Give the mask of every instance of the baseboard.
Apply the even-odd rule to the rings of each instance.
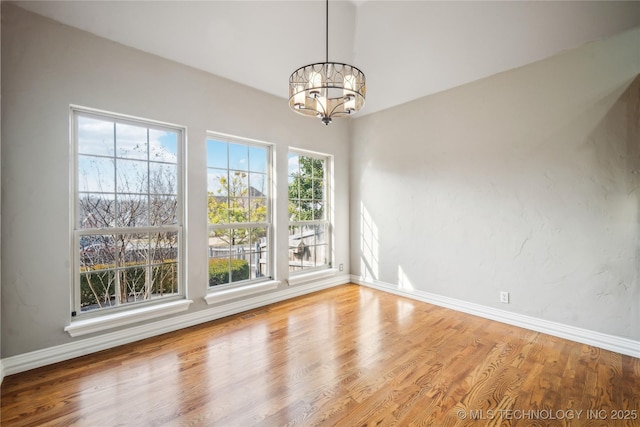
[[[10,357],[0,360],[0,372],[2,376],[14,374],[70,359],[165,333],[170,332],[239,313],[256,308],[343,284],[349,283],[350,275],[341,275],[295,286],[291,286],[265,295],[257,296],[191,313],[180,315],[134,327],[79,340],[73,342]]]
[[[5,375],[4,370],[4,364],[2,359],[0,359],[0,386],[2,383]]]
[[[633,357],[640,358],[640,341],[602,333],[533,317],[497,309],[422,291],[403,289],[395,285],[379,281],[365,279],[361,277],[352,275],[351,282],[435,305],[466,313],[535,331],[608,350]]]

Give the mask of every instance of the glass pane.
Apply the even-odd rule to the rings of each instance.
[[[230,174],[230,180],[228,184],[228,191],[230,197],[246,197],[249,195],[248,186],[248,174],[245,172],[235,171]]]
[[[299,189],[299,179],[294,178],[289,176],[288,181],[288,196],[290,200],[296,200],[300,198]]]
[[[312,226],[304,226],[300,228],[302,228],[301,235],[302,240],[305,244],[307,246],[311,246],[315,244],[316,244],[316,231],[315,226],[311,225]]]
[[[163,130],[149,129],[149,140],[150,160],[177,164],[178,160],[178,139],[179,135],[178,132]]]
[[[307,254],[303,264],[305,268],[312,268],[316,267],[316,261],[315,263],[316,257],[315,258],[316,252],[316,248],[315,246],[311,246],[307,248]]]
[[[249,155],[250,171],[255,172],[267,173],[267,149],[260,147],[255,147],[251,146],[249,149]]]
[[[80,301],[81,311],[86,311],[115,305],[115,271],[111,270],[104,270],[102,271],[93,271],[80,274]]]
[[[316,266],[320,266],[328,264],[328,245],[319,245],[315,247],[315,258]]]
[[[149,259],[149,236],[146,232],[141,234],[120,234],[116,235],[116,245],[118,256],[118,267],[127,267],[137,265],[146,264]]]
[[[234,144],[229,144],[229,169],[244,171],[248,171],[248,148],[246,145]]]
[[[228,258],[230,253],[231,233],[229,229],[216,229],[209,232],[209,257],[224,257]]]
[[[299,219],[299,201],[292,201],[290,199],[288,206],[289,221],[298,221]]]
[[[229,221],[232,223],[245,222],[249,222],[249,199],[245,197],[239,198],[229,198]]]
[[[300,200],[297,205],[298,211],[298,215],[300,220],[307,221],[312,220],[314,216],[314,209],[313,211],[314,204],[312,200]]]
[[[302,227],[296,226],[289,226],[289,262],[290,270],[294,269],[298,269],[302,267],[302,264],[306,246],[302,238]]]
[[[79,237],[79,249],[80,271],[83,272],[91,270],[103,270],[115,267],[116,251],[116,243],[113,235],[85,235]]]
[[[250,279],[250,268],[249,264],[250,254],[248,253],[241,253],[243,254],[238,254],[231,259],[231,275],[230,282],[236,282]]]
[[[113,227],[115,223],[116,212],[115,207],[115,194],[103,194],[81,193],[79,196],[78,210],[79,217],[78,219],[80,228],[100,228]]]
[[[107,192],[111,193],[115,191],[115,182],[114,163],[113,159],[79,155],[78,158],[78,190],[81,192]]]
[[[178,179],[177,166],[168,164],[156,163],[151,162],[149,165],[150,176],[149,185],[149,192],[153,194],[177,194]]]
[[[297,154],[289,153],[288,156],[288,175],[290,176],[294,176],[298,174],[299,172],[299,157]]]
[[[217,168],[226,169],[228,168],[228,164],[227,143],[213,140],[207,140],[207,166]]]
[[[117,172],[116,176],[117,182],[117,192],[122,193],[129,193],[144,194],[148,193],[148,162],[129,160],[122,160],[118,159],[116,162]]]
[[[250,200],[250,222],[266,222],[267,216],[266,198],[254,198]]]
[[[228,175],[226,170],[217,169],[209,168],[207,172],[207,189],[209,193],[216,197],[226,197],[228,194]]]
[[[309,157],[304,156],[300,156],[299,162],[300,166],[300,170],[299,172],[300,176],[308,178],[312,178],[314,174],[313,173],[314,170],[313,165],[313,159]]]
[[[165,262],[161,264],[152,266],[152,283],[151,298],[159,297],[178,293],[178,264]]]
[[[316,200],[324,200],[324,182],[323,180],[313,179],[312,183],[313,187],[312,198]]]
[[[154,195],[150,197],[149,218],[149,223],[151,226],[168,225],[173,225],[178,223],[177,213],[178,201],[176,196],[156,196]]]
[[[313,207],[314,214],[312,218],[316,220],[320,220],[324,219],[324,203],[320,202],[316,202]]]
[[[230,222],[230,213],[227,199],[222,197],[217,197],[209,196],[208,201],[208,222],[211,224],[226,224]]]
[[[177,232],[164,232],[162,233],[155,233],[151,234],[150,249],[150,255],[151,257],[150,262],[155,264],[171,262],[177,262],[178,254],[178,236]]]
[[[253,252],[251,255],[250,278],[252,279],[264,277],[268,277],[269,273],[267,267],[268,265],[267,261],[267,257],[268,253],[265,251],[260,252]]]
[[[211,230],[209,234],[209,249],[208,253],[209,261],[209,286],[214,286],[229,283],[230,263],[230,250],[231,234],[229,229],[218,229],[216,230]]]
[[[121,227],[140,227],[148,225],[148,196],[128,195],[123,195],[118,197],[117,202],[117,209],[116,226]]]
[[[77,116],[78,134],[78,153],[107,156],[114,156],[114,122],[79,116]]]
[[[126,124],[116,123],[116,156],[121,157],[147,160],[148,156],[147,131],[146,127],[135,126]]]
[[[313,227],[314,237],[314,243],[312,244],[324,244],[328,243],[328,225],[326,224],[322,224],[318,225],[314,225]]]
[[[303,177],[298,180],[299,184],[299,190],[300,198],[303,199],[312,199],[313,197],[313,180],[310,178]]]
[[[298,239],[301,234],[302,227],[300,226],[289,226],[289,236],[291,240],[293,238]]]
[[[266,250],[267,242],[267,227],[257,227],[255,228],[251,228],[248,243],[250,250],[255,251],[261,251]]]
[[[289,264],[289,271],[297,271],[302,269],[302,262],[301,258],[297,257],[296,258],[290,249]]]
[[[312,166],[313,172],[313,177],[317,179],[323,179],[324,175],[325,161],[320,159],[311,159]]]
[[[252,197],[263,197],[267,196],[268,192],[267,183],[267,178],[266,174],[254,173],[250,173],[248,182],[249,188],[248,195]]]
[[[147,269],[145,265],[139,265],[127,268],[118,271],[120,287],[120,303],[129,303],[144,300],[150,298],[148,287],[146,285]]]
[[[257,271],[257,277],[269,277],[271,274],[269,267],[269,251],[263,251],[257,254],[257,264],[258,262]]]
[[[232,254],[242,254],[249,250],[250,228],[233,228],[230,230],[231,244],[231,248]]]
[[[230,260],[228,256],[223,257],[211,257],[208,262],[209,266],[209,286],[216,286],[225,284],[229,283],[230,275]]]

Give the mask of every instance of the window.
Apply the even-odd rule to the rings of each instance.
[[[271,150],[270,146],[259,142],[215,134],[210,134],[207,144],[208,192],[208,241],[209,273],[208,278],[210,287],[234,284],[253,283],[271,278],[271,255],[270,168]]]
[[[181,167],[184,129],[172,126],[110,114],[72,108],[75,168],[74,185],[75,190],[74,229],[74,314],[93,312],[141,303],[181,298],[183,294],[181,284],[182,213],[183,209]]]
[[[296,152],[290,151],[288,155],[288,187],[289,209],[289,271],[295,272],[330,267],[330,227],[328,197],[328,157],[302,152]]]

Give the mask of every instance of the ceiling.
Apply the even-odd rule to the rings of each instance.
[[[350,63],[361,69],[367,76],[367,102],[361,114],[368,114],[530,63],[640,25],[640,1],[624,2],[592,1],[544,2],[515,1],[501,2],[331,0],[329,4],[329,61]],[[309,63],[325,61],[325,4],[323,0],[279,1],[237,1],[17,1],[23,8],[114,41],[221,76],[283,98],[288,97],[288,77],[294,70]]]

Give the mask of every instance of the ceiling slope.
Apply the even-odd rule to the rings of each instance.
[[[330,5],[329,61],[350,63],[362,69],[367,77],[367,104],[362,113],[368,114],[530,63],[640,25],[640,2],[586,1],[549,2],[367,1],[332,1]],[[20,7],[111,40],[227,78],[283,98],[288,96],[288,76],[297,68],[308,63],[325,61],[325,3],[321,1],[57,1],[49,1],[18,1]]]

